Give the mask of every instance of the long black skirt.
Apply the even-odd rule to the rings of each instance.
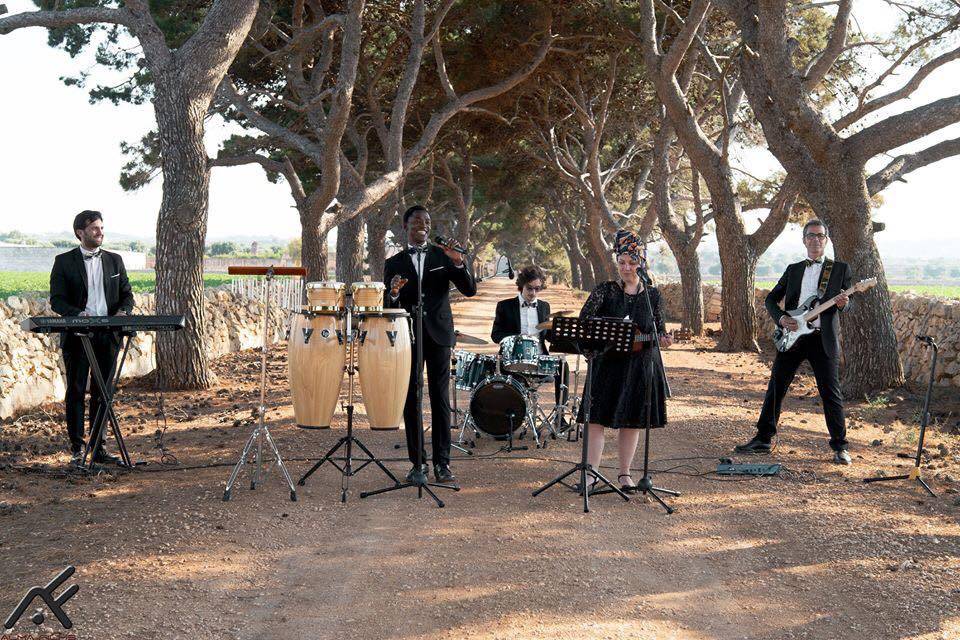
[[[665,426],[667,422],[665,389],[659,371],[659,366],[654,367],[654,353],[650,348],[628,355],[607,353],[597,357],[593,365],[592,386],[591,394],[592,398],[589,422],[612,428],[645,428],[645,392],[647,379],[652,381],[650,427],[657,428]],[[581,403],[578,421],[583,422],[585,403]]]

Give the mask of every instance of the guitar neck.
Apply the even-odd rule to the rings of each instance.
[[[803,318],[805,322],[809,322],[817,318],[821,314],[836,304],[836,298],[844,294],[849,296],[856,292],[856,287],[854,286],[821,303],[806,313]]]

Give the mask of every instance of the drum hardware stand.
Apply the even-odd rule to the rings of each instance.
[[[650,342],[653,349],[653,360],[649,377],[646,383],[644,406],[645,410],[644,439],[644,453],[643,476],[636,486],[635,492],[651,497],[665,510],[668,515],[673,513],[674,509],[665,503],[659,494],[664,494],[676,497],[681,496],[679,492],[654,486],[649,469],[649,461],[652,397],[652,386],[655,367],[659,372],[660,380],[667,398],[671,397],[671,392],[664,368],[655,319],[649,295],[649,289],[653,282],[641,267],[638,271],[644,286],[644,298],[649,317],[653,325],[651,333],[652,337]]]
[[[584,423],[589,424],[591,404],[592,366],[596,356],[608,351],[627,352],[632,348],[636,327],[633,323],[619,319],[589,318],[582,321],[577,318],[555,317],[553,329],[555,334],[573,341],[577,349],[585,355],[587,366],[587,377],[584,389]],[[589,512],[589,497],[591,493],[597,493],[590,488],[595,485],[603,484],[626,501],[631,500],[627,495],[588,463],[588,438],[585,434],[582,440],[581,461],[565,472],[550,481],[533,492],[534,497],[557,483],[570,487],[565,481],[570,476],[576,473],[580,476],[579,490],[583,498],[584,513]],[[588,484],[588,477],[595,479],[593,484]]]
[[[938,354],[938,346],[932,336],[917,335],[916,338],[932,350],[932,357],[928,383],[922,412],[919,439],[913,467],[908,474],[892,476],[879,476],[864,479],[863,483],[869,483],[899,480],[916,480],[931,497],[938,497],[921,476],[921,459],[926,430],[929,423],[930,415],[929,409]]]
[[[424,274],[426,255],[420,264],[421,272],[417,274],[417,303],[414,307],[416,315],[415,325],[416,329],[414,337],[416,347],[414,365],[416,374],[417,440],[417,455],[416,470],[412,473],[409,481],[402,483],[396,480],[395,485],[372,491],[364,492],[360,494],[361,499],[371,496],[412,487],[417,488],[417,498],[421,500],[425,491],[433,499],[439,508],[444,508],[444,503],[430,487],[459,491],[460,487],[456,484],[431,483],[428,479],[428,474],[423,473],[424,438],[423,417],[423,377],[424,371],[423,340],[423,300],[422,281]]]
[[[345,409],[347,417],[347,435],[339,439],[336,444],[298,480],[298,486],[304,486],[307,479],[327,461],[341,473],[341,503],[346,503],[349,489],[349,478],[357,474],[370,463],[376,464],[396,485],[400,481],[391,473],[353,433],[354,397],[354,377],[358,370],[355,364],[355,351],[357,340],[362,340],[352,326],[352,291],[347,291],[345,295],[346,321],[346,339],[348,347],[348,356],[345,368],[348,378],[348,394]],[[353,445],[358,447],[368,457],[356,459],[360,465],[353,469]],[[345,445],[345,455],[339,458],[332,455]],[[342,467],[338,462],[345,462]]]
[[[514,431],[514,420],[517,416],[511,411],[507,412],[507,417],[509,421],[510,427],[508,431],[508,441],[507,445],[503,445],[496,453],[504,452],[507,453],[514,451],[527,450],[530,448],[526,445],[518,446],[514,446],[514,439],[513,435]],[[534,430],[534,434],[536,435],[536,430]],[[537,445],[539,448],[539,440]]]
[[[455,354],[452,358],[452,362],[454,369],[454,375],[451,376],[452,384],[452,414],[454,422],[453,429],[460,427],[460,434],[457,440],[451,443],[452,447],[468,455],[474,455],[471,449],[476,446],[474,441],[465,441],[464,439],[466,424],[466,418],[461,422],[461,410],[458,409],[458,391],[456,377],[456,366],[458,359]]]
[[[251,474],[250,490],[254,490],[262,482],[265,475],[276,463],[289,487],[291,501],[297,501],[295,488],[265,421],[266,408],[265,404],[267,352],[270,344],[269,335],[270,303],[271,305],[273,279],[275,274],[275,268],[271,265],[265,270],[266,284],[266,298],[264,314],[263,341],[261,356],[260,399],[258,408],[259,422],[249,437],[239,458],[228,480],[223,497],[223,501],[229,501],[233,487],[242,468],[246,465],[248,456],[254,444],[256,444],[255,469]],[[263,470],[263,444],[265,440],[275,456],[267,470]]]

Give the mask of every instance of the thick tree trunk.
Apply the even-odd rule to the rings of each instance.
[[[203,144],[205,107],[184,94],[177,78],[157,78],[154,102],[161,148],[163,179],[162,200],[157,222],[156,273],[156,313],[162,315],[185,315],[185,331],[158,332],[156,339],[158,373],[163,385],[173,389],[206,389],[211,384],[212,376],[209,370],[204,337],[203,256],[208,213],[209,177],[208,158]]]
[[[703,329],[704,307],[702,289],[702,277],[699,258],[696,248],[688,246],[672,250],[677,261],[680,275],[684,308],[683,326],[689,329],[694,336],[703,336]]]
[[[721,295],[721,323],[722,333],[716,348],[722,351],[758,351],[755,303],[755,271],[758,258],[754,253],[746,240],[738,203],[735,196],[727,197],[720,193],[721,189],[713,189],[711,193],[715,212],[716,232],[722,270],[721,275],[722,290]]]
[[[603,214],[598,207],[587,202],[587,220],[583,228],[586,238],[586,252],[592,265],[594,275],[597,282],[615,279],[615,271],[612,256],[603,239]]]
[[[582,289],[582,282],[580,270],[580,264],[574,252],[569,245],[565,246],[568,257],[568,261],[570,265],[571,276],[571,280],[570,284],[573,289]]]
[[[892,308],[883,265],[874,240],[869,200],[863,170],[837,167],[827,173],[827,184],[821,186],[821,192],[830,205],[828,209],[816,212],[828,226],[838,260],[849,263],[854,283],[864,278],[877,277],[878,283],[874,288],[853,297],[851,309],[841,315],[843,365],[841,369],[841,383],[846,397],[861,399],[868,394],[903,384],[904,378],[893,321]]]
[[[328,275],[327,267],[329,258],[326,235],[321,236],[318,232],[316,220],[308,216],[302,216],[301,243],[302,243],[301,264],[307,271],[306,279],[308,282],[326,280]]]
[[[365,243],[364,232],[365,221],[362,216],[355,216],[337,226],[336,265],[336,279],[347,284],[360,281],[364,272]]]
[[[383,280],[384,267],[386,256],[386,235],[389,228],[389,223],[394,211],[393,207],[370,214],[367,218],[367,251],[368,271],[372,281],[378,282]]]

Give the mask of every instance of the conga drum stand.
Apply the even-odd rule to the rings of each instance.
[[[280,469],[289,488],[291,501],[297,501],[295,488],[265,421],[266,408],[265,403],[266,371],[267,352],[269,347],[269,323],[271,304],[273,279],[275,275],[306,275],[305,269],[297,267],[228,267],[228,273],[242,275],[264,275],[266,279],[266,297],[264,314],[263,341],[261,358],[260,399],[258,408],[259,422],[249,437],[241,454],[228,480],[223,497],[224,502],[230,500],[233,487],[241,470],[247,465],[247,459],[256,444],[255,465],[251,473],[250,489],[254,490],[274,464]],[[269,467],[263,468],[263,450],[264,442],[271,449],[274,457]]]
[[[554,317],[553,328],[555,335],[570,340],[578,351],[584,355],[587,363],[586,380],[583,393],[584,401],[584,424],[589,425],[591,405],[592,367],[596,356],[609,351],[627,353],[631,351],[637,327],[628,320],[605,318],[588,318],[583,320],[567,317]],[[579,474],[579,491],[583,497],[583,508],[585,513],[589,512],[589,495],[596,492],[591,487],[603,484],[626,501],[630,501],[628,496],[588,463],[588,439],[586,429],[582,438],[581,461],[568,470],[534,491],[532,495],[536,496],[558,483],[571,488],[565,481],[570,475]],[[593,479],[593,483],[588,483],[588,479]]]
[[[365,467],[373,462],[397,485],[400,481],[391,473],[353,433],[354,395],[354,377],[357,371],[356,367],[355,352],[357,333],[352,327],[352,292],[347,292],[345,300],[346,316],[346,329],[345,333],[348,346],[348,354],[346,368],[348,379],[348,393],[346,406],[347,424],[347,435],[339,439],[335,445],[298,480],[298,486],[304,486],[307,479],[325,463],[329,463],[341,472],[341,502],[346,503],[349,487],[349,478],[358,473]],[[354,458],[353,451],[354,445],[366,454],[366,458],[355,458],[360,464],[354,469],[353,464]],[[345,447],[345,455],[341,457],[333,456],[341,447]]]

